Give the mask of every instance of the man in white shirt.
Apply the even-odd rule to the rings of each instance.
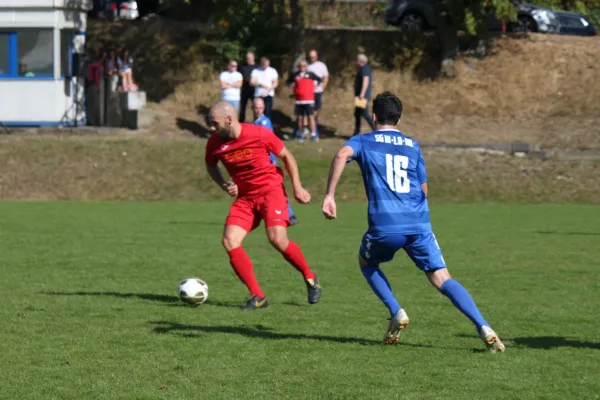
[[[251,85],[255,87],[254,97],[261,97],[265,104],[265,115],[271,120],[271,113],[273,105],[273,100],[278,83],[278,73],[274,68],[270,67],[270,60],[266,57],[262,57],[260,63],[260,67],[253,70],[251,74]]]
[[[318,59],[318,54],[316,50],[311,50],[309,53],[309,60],[308,71],[313,73],[321,79],[321,83],[315,88],[315,104],[314,106],[315,112],[314,112],[316,124],[318,127],[318,116],[320,111],[322,107],[323,97],[323,93],[326,88],[328,84],[329,78],[329,73],[326,64]]]
[[[243,81],[243,77],[241,73],[237,71],[238,62],[231,60],[228,65],[227,70],[220,74],[221,96],[221,100],[230,103],[238,113],[239,109],[241,96],[241,89]]]

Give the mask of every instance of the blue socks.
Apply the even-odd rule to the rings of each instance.
[[[360,267],[363,275],[369,284],[373,291],[389,310],[391,318],[401,309],[401,308],[393,294],[389,283],[383,272],[377,267]]]
[[[468,291],[457,281],[453,279],[449,279],[440,287],[440,292],[450,299],[454,306],[458,309],[473,322],[479,332],[482,326],[490,326],[481,314]],[[401,308],[392,291],[389,283],[386,277],[379,267],[361,267],[361,271],[373,291],[389,310],[391,316],[393,317]]]
[[[289,218],[291,218],[295,217],[295,215],[292,209],[290,202],[288,200],[288,210]]]
[[[474,301],[468,291],[457,281],[453,279],[449,279],[441,286],[440,291],[441,293],[449,298],[456,308],[457,308],[475,324],[478,332],[479,332],[482,326],[490,326],[485,320],[478,309]]]

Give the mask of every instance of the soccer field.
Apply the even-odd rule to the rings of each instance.
[[[488,354],[469,321],[431,287],[404,254],[384,267],[393,288],[412,323],[397,346],[383,346],[380,341],[387,326],[387,311],[370,290],[356,265],[357,248],[366,225],[365,205],[340,205],[338,221],[324,221],[317,206],[295,206],[302,223],[290,229],[290,237],[299,243],[323,285],[323,297],[318,305],[308,306],[302,277],[270,248],[260,227],[244,244],[254,262],[256,274],[272,306],[251,313],[238,310],[247,298],[246,290],[233,273],[219,241],[228,203],[0,203],[0,348],[0,399],[411,399],[600,399],[600,333],[598,328],[600,236],[600,206],[432,206],[432,221],[451,274],[469,289],[483,313],[507,343],[505,354]],[[202,277],[209,284],[209,303],[196,308],[183,306],[176,297],[179,280],[194,276]]]

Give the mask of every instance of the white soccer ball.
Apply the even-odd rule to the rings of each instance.
[[[185,303],[192,306],[196,306],[202,304],[207,300],[208,296],[208,287],[206,283],[202,280],[198,278],[187,278],[182,281],[179,285],[178,291],[180,299]]]

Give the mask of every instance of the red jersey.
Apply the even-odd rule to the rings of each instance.
[[[224,140],[215,134],[210,137],[206,146],[205,161],[208,166],[216,166],[220,160],[238,188],[239,196],[249,197],[264,194],[283,185],[283,172],[270,161],[270,152],[278,155],[284,148],[283,142],[270,130],[258,125],[241,123],[242,129],[238,139]]]
[[[294,95],[296,104],[313,104],[315,100],[315,82],[321,83],[321,78],[312,72],[303,72],[299,71],[292,75],[288,78],[288,83],[295,82],[294,89]]]

